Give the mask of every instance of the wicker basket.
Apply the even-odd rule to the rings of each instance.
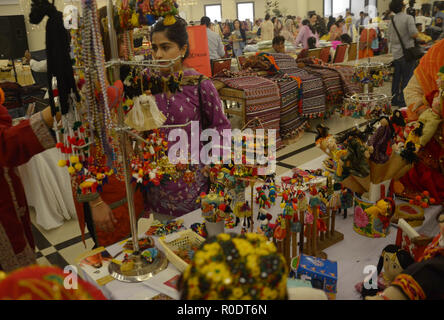
[[[166,242],[164,237],[159,238],[159,242],[162,247],[165,254],[167,258],[180,272],[184,272],[188,265],[188,264],[175,254],[173,250],[185,249],[189,249],[193,246],[200,246],[206,240],[190,229],[186,229],[188,230],[181,231],[177,233],[178,238],[170,242]]]

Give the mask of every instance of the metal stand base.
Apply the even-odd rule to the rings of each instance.
[[[122,272],[119,264],[112,262],[109,265],[109,272],[111,276],[117,280],[124,282],[133,283],[146,281],[161,271],[165,270],[168,265],[168,261],[165,255],[162,251],[158,251],[158,254],[154,262],[150,264],[146,262],[144,258],[142,258],[140,254],[138,255],[131,255],[129,259],[134,259],[134,268],[130,271]]]

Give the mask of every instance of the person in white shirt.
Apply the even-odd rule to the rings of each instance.
[[[205,16],[201,18],[201,25],[205,25],[207,28],[207,33],[208,43],[210,58],[212,60],[214,60],[222,58],[225,56],[225,50],[220,35],[219,35],[211,30],[211,19]]]
[[[268,13],[265,17],[265,20],[261,26],[261,37],[262,41],[269,41],[273,40],[274,36],[274,25],[272,21],[270,20],[270,16]]]

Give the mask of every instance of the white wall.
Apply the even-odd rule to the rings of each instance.
[[[236,3],[239,2],[255,2],[255,18],[263,18],[265,15],[265,0],[199,0],[197,5],[191,6],[184,6],[179,10],[186,12],[187,20],[192,21],[199,21],[202,16],[204,16],[204,5],[215,4],[222,4],[222,16],[223,20],[228,19],[233,20],[237,18]],[[308,11],[313,10],[322,15],[323,13],[323,0],[279,0],[279,8],[288,15],[292,15],[305,17]]]

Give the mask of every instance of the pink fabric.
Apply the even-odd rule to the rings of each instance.
[[[342,42],[340,41],[332,41],[331,44],[332,44],[332,48],[335,50],[336,50],[338,45],[342,44]]]
[[[317,38],[316,39],[316,45],[318,48],[319,44],[319,35],[316,33],[315,35],[308,26],[302,26],[302,27],[299,32],[297,37],[295,43],[296,46],[301,43],[303,44],[303,48],[306,49],[308,49],[308,38],[313,37]]]

